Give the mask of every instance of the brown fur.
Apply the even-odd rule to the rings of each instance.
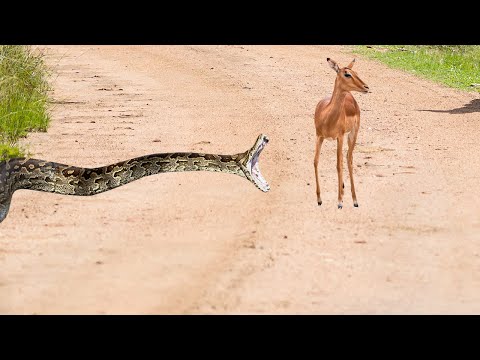
[[[352,195],[354,206],[358,206],[355,190],[353,176],[353,153],[360,124],[360,109],[356,101],[350,91],[368,92],[368,87],[358,76],[352,69],[355,59],[346,67],[340,68],[335,61],[328,58],[327,60],[330,65],[337,73],[334,89],[332,96],[322,100],[317,104],[315,114],[316,141],[314,163],[316,182],[317,203],[321,205],[320,187],[318,177],[318,165],[321,146],[325,139],[337,140],[337,162],[338,184],[338,207],[343,208],[343,159],[342,155],[344,136],[348,132],[348,144],[347,161],[350,177]],[[346,72],[351,77],[345,77]]]

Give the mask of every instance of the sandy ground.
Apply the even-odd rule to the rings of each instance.
[[[331,93],[335,75],[326,62],[328,56],[345,65],[353,58],[346,47],[327,46],[48,46],[48,61],[55,69],[53,122],[47,133],[32,134],[25,140],[33,157],[80,166],[99,166],[145,154],[176,151],[197,151],[228,154],[247,150],[261,132],[271,138],[260,159],[261,170],[273,189],[266,195],[242,178],[218,173],[172,173],[149,177],[103,194],[83,198],[28,191],[15,192],[10,213],[0,228],[0,313],[11,314],[365,314],[480,313],[480,190],[479,95],[450,89],[359,57],[355,69],[372,90],[370,94],[354,94],[363,112],[354,162],[359,209],[353,207],[347,175],[343,210],[337,210],[336,142],[324,142],[320,160],[323,207],[317,207],[313,166],[314,144],[313,114],[317,101]]]

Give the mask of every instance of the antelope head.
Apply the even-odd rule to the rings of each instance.
[[[332,69],[337,73],[336,81],[335,86],[344,91],[356,91],[364,93],[369,93],[369,87],[359,77],[356,72],[352,70],[352,68],[355,62],[355,58],[347,67],[340,68],[338,64],[333,60],[327,57],[327,61]]]

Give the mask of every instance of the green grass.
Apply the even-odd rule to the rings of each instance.
[[[48,111],[49,97],[49,85],[48,81],[49,71],[43,59],[43,54],[28,46],[14,45],[0,45],[0,161],[5,159],[24,155],[24,150],[18,146],[19,139],[26,136],[29,131],[46,131],[50,118]]]
[[[392,67],[408,71],[418,75],[458,89],[480,92],[480,46],[474,45],[470,46],[464,45],[453,46],[439,45],[418,45],[414,46],[408,45],[379,45],[370,47],[364,46],[354,46],[354,52],[383,62]]]

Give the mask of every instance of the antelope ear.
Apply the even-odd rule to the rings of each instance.
[[[338,73],[340,70],[340,69],[337,63],[333,60],[329,58],[327,58],[327,61],[332,69]]]
[[[351,69],[353,66],[355,62],[355,57],[352,61],[347,67]]]

